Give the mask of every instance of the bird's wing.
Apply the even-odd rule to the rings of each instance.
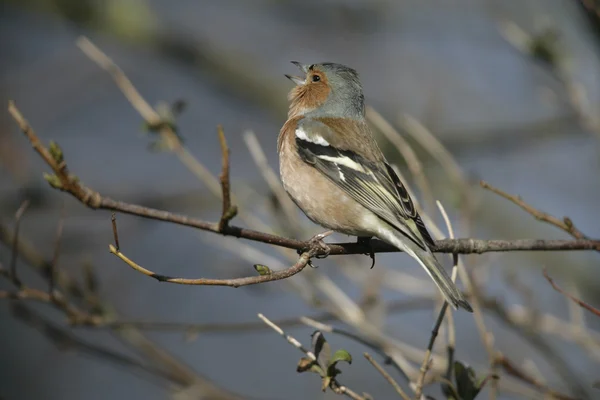
[[[355,200],[400,231],[424,250],[435,245],[416,210],[406,189],[390,165],[385,161],[366,126],[362,123],[348,124],[346,119],[343,123],[332,118],[323,119],[303,118],[298,122],[295,132],[295,140],[299,154],[303,161],[311,165],[351,196]],[[368,130],[349,134],[348,129]]]

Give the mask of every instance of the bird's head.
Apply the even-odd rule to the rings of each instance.
[[[296,85],[290,92],[288,97],[291,102],[289,113],[289,117],[310,114],[314,116],[364,118],[364,98],[357,71],[351,68],[337,63],[302,64],[296,61],[292,61],[302,72],[304,76],[296,76],[286,75],[286,77],[293,81]]]

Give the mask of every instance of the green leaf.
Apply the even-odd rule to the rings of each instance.
[[[481,382],[477,382],[477,379],[474,370],[470,367],[466,366],[459,361],[455,361],[454,366],[455,377],[456,385],[456,389],[459,395],[462,400],[474,400],[482,388],[480,386]]]
[[[339,349],[334,353],[329,362],[329,366],[334,366],[337,362],[344,361],[350,364],[352,363],[352,357],[349,352],[344,349]]]
[[[267,275],[271,275],[272,274],[272,270],[267,266],[260,264],[256,264],[255,263],[254,268],[261,276]]]
[[[62,150],[59,145],[55,142],[54,141],[50,141],[49,147],[49,151],[52,157],[56,163],[61,164],[64,160],[64,156]]]
[[[62,189],[62,184],[60,180],[57,175],[45,173],[44,172],[43,176],[46,181],[53,187],[58,189]]]

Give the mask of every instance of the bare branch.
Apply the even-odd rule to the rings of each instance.
[[[365,352],[363,355],[373,366],[394,388],[403,400],[410,400],[410,397],[404,391],[400,386],[390,375],[384,368],[375,361],[371,355]]]
[[[272,274],[230,279],[187,278],[172,277],[158,274],[141,266],[130,259],[112,245],[109,245],[109,251],[137,271],[143,274],[151,277],[161,282],[165,282],[177,284],[188,285],[222,286],[237,287],[264,283],[279,280],[286,279],[302,271],[308,264],[311,258],[316,254],[316,250],[310,250],[302,254],[296,263],[290,267],[284,270],[272,272]]]
[[[531,385],[535,387],[545,394],[550,396],[555,399],[560,400],[574,400],[575,398],[556,391],[547,387],[547,386],[533,377],[532,377],[527,374],[521,369],[514,365],[514,363],[502,355],[499,355],[496,360],[496,364],[502,367],[502,368],[506,373]]]
[[[566,292],[561,289],[548,274],[546,268],[544,268],[543,272],[545,279],[552,285],[553,289],[565,296],[577,304],[581,307],[589,311],[595,315],[600,317],[600,309],[594,307],[585,302]]]
[[[177,284],[188,285],[222,286],[237,287],[257,284],[279,280],[286,279],[300,272],[310,263],[310,259],[318,254],[318,246],[316,244],[301,254],[297,262],[287,269],[273,272],[267,274],[241,278],[229,279],[218,279],[196,278],[195,279],[174,277],[158,274],[141,266],[126,256],[113,245],[109,245],[109,251],[135,270],[147,276],[149,276],[161,282],[165,282]],[[114,232],[117,233],[116,224],[116,220],[113,219]]]
[[[228,225],[230,220],[234,218],[237,213],[237,207],[231,204],[230,177],[230,172],[229,150],[222,126],[218,125],[217,129],[222,153],[222,171],[219,178],[221,183],[222,191],[222,215],[217,227],[219,232],[223,232],[224,228]]]
[[[538,220],[551,224],[568,233],[577,239],[587,239],[589,238],[576,228],[570,218],[565,217],[561,220],[547,213],[540,211],[527,203],[519,196],[509,194],[495,187],[484,181],[481,181],[480,184],[483,188],[487,189],[500,196],[514,203]],[[600,246],[595,250],[600,251]]]

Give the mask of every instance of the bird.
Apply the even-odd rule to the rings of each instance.
[[[455,309],[460,308],[472,312],[471,306],[433,254],[434,242],[417,210],[406,188],[382,153],[365,119],[365,105],[362,85],[356,70],[341,64],[329,62],[314,64],[303,64],[292,60],[304,76],[284,75],[296,84],[287,95],[290,102],[287,120],[280,131],[277,142],[281,180],[284,188],[293,201],[311,221],[332,231],[357,237],[361,240],[377,238],[408,254],[422,266],[442,293],[446,301]]]

